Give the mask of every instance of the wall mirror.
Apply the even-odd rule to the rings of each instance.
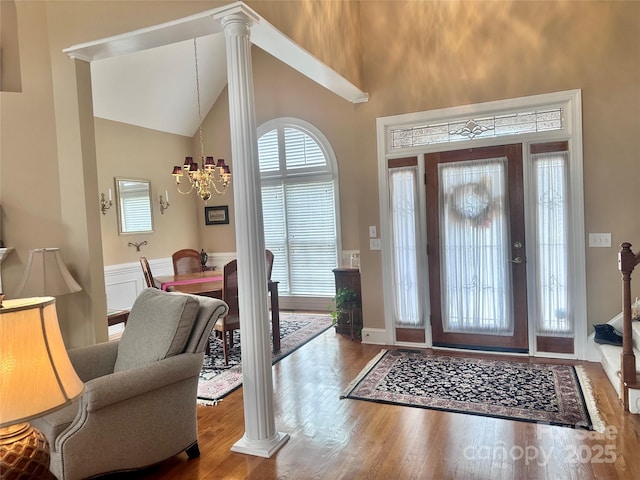
[[[145,179],[115,178],[116,197],[117,201],[119,234],[146,233],[153,233],[153,221],[151,197],[151,188],[150,181]]]

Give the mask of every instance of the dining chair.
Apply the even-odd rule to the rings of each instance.
[[[265,251],[266,257],[266,263],[267,279],[271,281],[271,276],[273,267],[274,255],[270,250],[266,249]]]
[[[140,257],[140,262],[147,287],[153,288],[157,288],[154,281],[151,271],[149,263],[145,256]]]
[[[220,333],[223,344],[223,353],[225,365],[228,365],[228,357],[230,349],[233,347],[233,331],[240,329],[238,294],[237,269],[237,260],[232,260],[224,266],[223,273],[223,284],[222,299],[228,306],[228,311],[227,315],[217,320],[214,326],[214,330]]]
[[[200,252],[194,249],[182,249],[173,253],[172,257],[174,272],[175,275],[189,273],[196,273],[202,271]]]

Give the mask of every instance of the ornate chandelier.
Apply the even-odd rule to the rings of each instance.
[[[205,202],[211,198],[212,194],[223,195],[226,191],[231,182],[231,174],[229,166],[225,164],[224,159],[220,159],[215,163],[214,158],[210,156],[205,157],[203,143],[202,123],[200,101],[200,90],[196,38],[193,38],[194,48],[197,98],[198,106],[199,130],[199,137],[201,156],[201,165],[191,157],[186,157],[182,166],[174,166],[172,174],[175,178],[178,192],[185,195],[191,193],[194,189],[197,193]],[[186,177],[189,183],[189,187],[185,192],[181,188],[181,177]]]

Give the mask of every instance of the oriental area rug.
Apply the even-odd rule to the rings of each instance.
[[[234,345],[229,354],[229,362],[227,367],[224,363],[221,340],[217,338],[212,334],[210,338],[210,354],[205,357],[198,385],[198,403],[206,405],[214,405],[221,399],[242,385],[242,375],[240,337],[241,331],[235,330],[234,335]],[[329,314],[322,314],[287,312],[280,311],[281,350],[277,353],[272,353],[272,364],[274,364],[331,327],[333,320]]]
[[[341,398],[346,398],[506,419],[601,431],[605,429],[597,411],[589,381],[582,367],[577,366],[462,357],[428,354],[423,352],[400,350],[382,350],[348,387]]]

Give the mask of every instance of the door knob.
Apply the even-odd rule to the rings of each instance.
[[[519,264],[523,263],[523,259],[522,258],[518,256],[513,259],[508,259],[507,261],[512,263]]]

